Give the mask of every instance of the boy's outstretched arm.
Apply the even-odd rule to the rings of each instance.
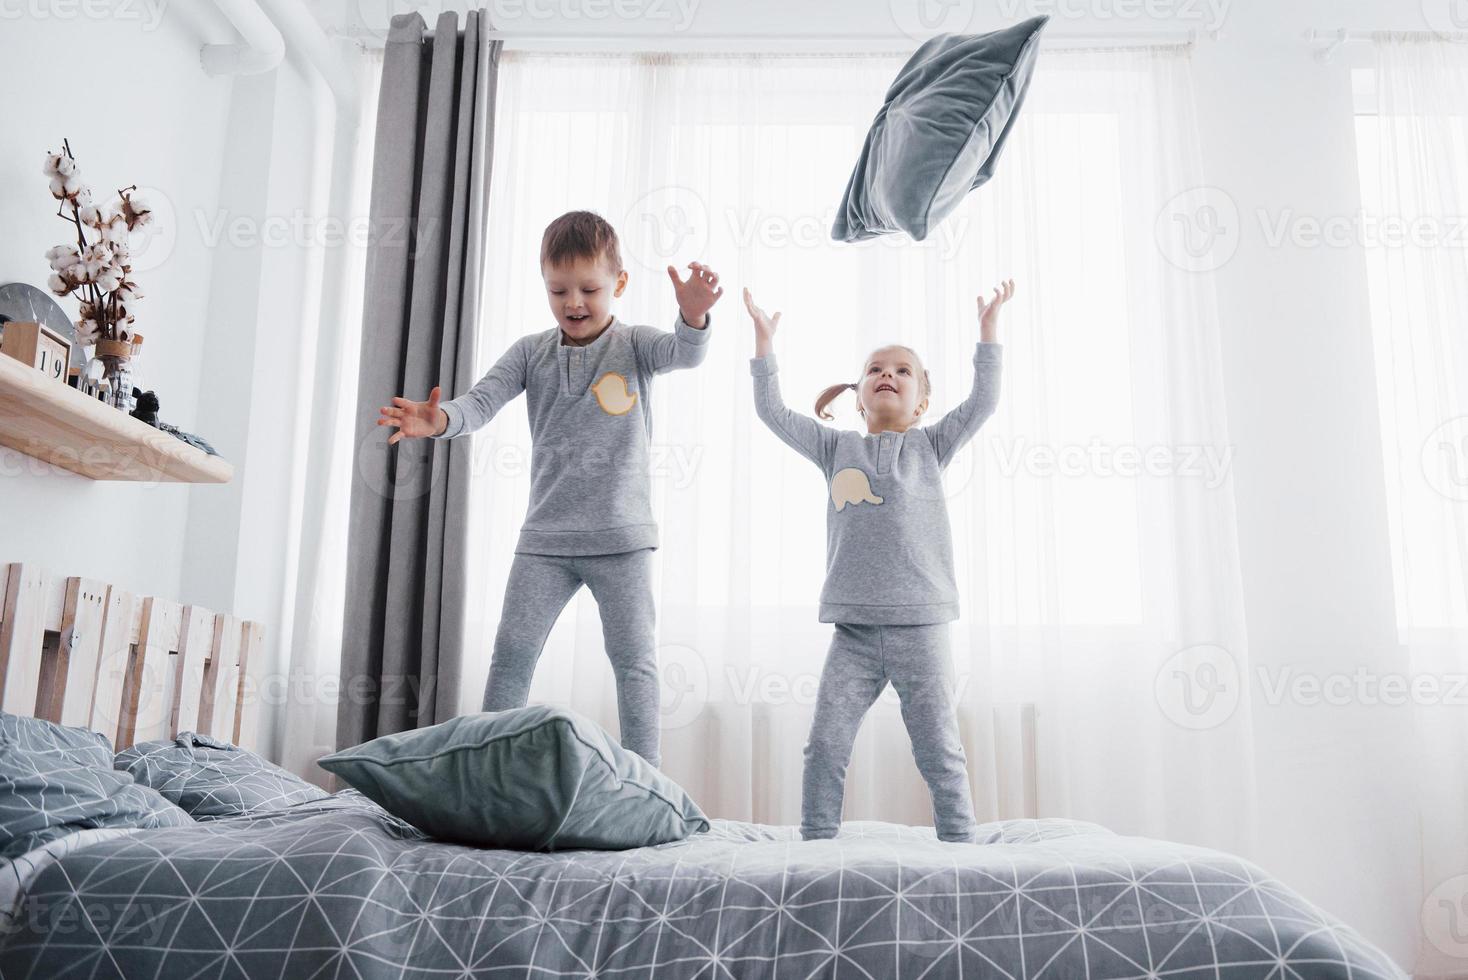
[[[393,397],[393,405],[383,407],[377,424],[395,426],[399,429],[387,441],[392,444],[403,438],[423,437],[444,439],[472,432],[487,423],[503,406],[524,390],[527,371],[527,353],[526,338],[521,338],[506,351],[489,371],[465,394],[450,401],[439,403],[439,387],[434,388],[427,402],[414,402],[398,397]]]
[[[691,270],[687,280],[680,280],[673,266],[667,268],[678,301],[679,313],[671,333],[646,326],[635,329],[632,336],[637,355],[651,373],[658,374],[673,370],[697,367],[707,356],[709,310],[724,292],[718,285],[718,275],[711,267],[692,261],[687,267]]]
[[[964,402],[946,414],[937,422],[920,430],[930,439],[936,453],[940,467],[946,467],[953,457],[974,435],[995,410],[998,402],[1003,349],[997,338],[999,315],[1001,308],[1015,293],[1012,279],[995,288],[992,298],[987,303],[982,294],[978,298],[981,339],[975,350],[973,387]]]
[[[836,446],[837,432],[813,419],[793,411],[785,405],[780,391],[776,361],[773,349],[773,337],[781,315],[778,311],[772,318],[755,305],[747,287],[744,291],[745,304],[754,322],[756,342],[755,357],[749,362],[753,378],[756,411],[761,420],[785,443],[816,464],[829,476]]]

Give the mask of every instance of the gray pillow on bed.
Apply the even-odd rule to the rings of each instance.
[[[973,190],[990,179],[1030,83],[1042,30],[1049,16],[1037,16],[1006,29],[983,35],[940,35],[923,43],[899,72],[873,122],[842,199],[831,233],[834,240],[853,242],[900,230],[920,241]]]
[[[105,735],[83,729],[60,726],[47,721],[0,712],[0,858],[13,858],[52,840],[83,829],[180,827],[194,824],[188,815],[151,789],[137,785],[129,775],[113,770],[111,745]]]
[[[622,748],[592,721],[566,709],[537,705],[517,709],[468,715],[431,727],[385,736],[319,760],[319,764],[394,814],[440,840],[483,846],[542,851],[584,848],[615,850],[666,843],[709,828],[708,820],[682,788],[636,754]]]
[[[116,755],[113,767],[128,772],[138,783],[151,787],[198,821],[276,810],[328,797],[326,791],[250,752],[204,734],[185,731],[172,740],[139,743]]]

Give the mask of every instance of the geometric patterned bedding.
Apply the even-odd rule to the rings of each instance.
[[[476,849],[435,843],[351,791],[283,811],[221,819],[184,830],[136,831],[96,841],[40,866],[0,926],[0,976],[8,980],[283,977],[424,980],[477,977],[738,978],[1143,978],[1401,978],[1405,975],[1379,950],[1247,861],[1206,849],[1114,834],[1096,825],[1064,820],[1011,820],[982,825],[979,845],[940,844],[930,829],[871,822],[848,823],[834,841],[800,842],[796,829],[714,820],[711,831],[674,843],[622,852],[568,851],[548,854]]]
[[[131,775],[137,783],[149,787],[199,821],[283,808],[325,798],[328,794],[319,787],[271,763],[254,753],[200,733],[183,732],[170,741],[139,742],[116,754],[112,766]]]

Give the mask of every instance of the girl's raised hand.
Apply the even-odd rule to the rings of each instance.
[[[1002,307],[1014,294],[1015,285],[1013,279],[1007,279],[994,288],[993,296],[986,302],[985,298],[981,293],[977,298],[978,311],[981,328],[981,341],[990,343],[996,342],[999,316]]]
[[[437,435],[446,420],[441,418],[439,405],[441,394],[441,388],[436,386],[430,391],[428,401],[418,402],[395,396],[392,400],[392,406],[382,406],[377,424],[397,427],[397,431],[390,435],[387,444],[392,445],[404,438],[416,438]]]
[[[772,347],[772,340],[782,314],[778,311],[771,317],[753,302],[750,290],[746,287],[743,291],[743,296],[746,308],[754,322],[756,341],[756,356],[762,357],[769,353]]]

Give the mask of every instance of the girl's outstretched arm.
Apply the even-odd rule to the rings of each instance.
[[[982,294],[977,298],[982,337],[975,350],[973,387],[964,402],[946,414],[937,422],[920,430],[930,439],[937,455],[940,467],[946,467],[953,457],[974,435],[995,410],[998,402],[1003,349],[997,334],[1000,309],[1015,293],[1012,279],[995,288],[993,296],[987,303]]]
[[[817,465],[829,477],[838,435],[837,431],[788,408],[781,395],[772,340],[781,314],[777,312],[772,318],[754,304],[747,287],[744,291],[745,304],[754,322],[756,338],[756,356],[749,362],[753,379],[756,411],[761,419],[781,440]]]

